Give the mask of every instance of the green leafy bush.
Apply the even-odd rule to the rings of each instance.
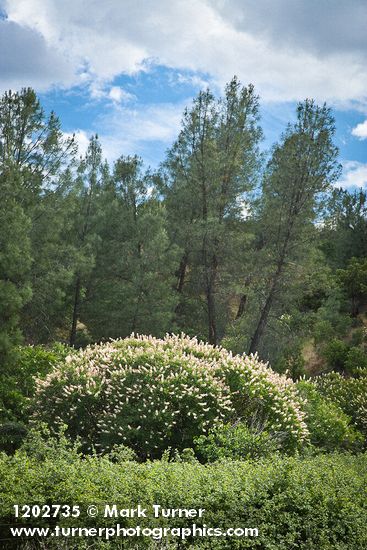
[[[345,413],[351,417],[356,427],[367,436],[367,371],[365,375],[361,374],[358,378],[348,378],[344,377],[338,373],[330,373],[315,378],[313,382],[321,394],[328,398],[331,401],[337,404]]]
[[[349,350],[349,346],[343,341],[335,338],[328,342],[325,346],[323,350],[323,355],[325,358],[329,367],[334,370],[341,372],[345,371],[345,362],[346,362]]]
[[[284,446],[294,447],[302,443],[308,436],[301,400],[292,381],[274,372],[255,357],[232,356],[229,352],[184,336],[168,336],[162,340],[151,337],[134,337],[86,348],[66,357],[44,380],[38,380],[34,405],[34,419],[48,422],[55,430],[60,423],[68,424],[68,434],[73,437],[80,436],[86,449],[90,451],[94,445],[98,450],[107,451],[115,444],[123,444],[135,450],[141,456],[160,456],[164,449],[171,447],[180,450],[192,446],[193,438],[207,432],[209,428],[234,418],[248,419],[256,412],[263,425],[275,432],[284,434]]]
[[[35,391],[35,377],[42,378],[51,371],[54,365],[65,358],[71,348],[60,344],[56,344],[51,348],[46,348],[42,346],[21,346],[14,349],[7,365],[0,371],[0,450],[11,451],[18,447],[27,432],[26,427],[29,415],[29,402]]]
[[[342,373],[344,372],[350,375],[358,375],[361,369],[367,369],[367,355],[363,347],[359,346],[351,346],[347,343],[341,340],[333,339],[323,348],[323,355],[327,361],[328,366],[332,369]]]
[[[363,371],[365,371],[367,376],[367,354],[362,347],[352,347],[349,351],[345,363],[345,371],[354,376],[358,376],[363,375]]]
[[[61,344],[56,344],[51,348],[46,348],[43,346],[21,346],[13,350],[12,356],[6,368],[1,371],[0,376],[0,422],[5,420],[16,421],[25,421],[27,413],[28,398],[34,395],[35,387],[35,377],[42,378],[51,371],[53,366],[61,360],[63,360],[71,349]]]
[[[362,346],[366,340],[367,332],[365,328],[360,327],[356,329],[351,333],[351,345],[354,347]]]
[[[337,338],[344,337],[350,329],[351,325],[351,319],[348,310],[348,305],[341,289],[339,288],[332,288],[329,295],[326,300],[323,301],[322,305],[317,311],[314,316],[314,322],[312,332],[316,344],[319,345],[329,341],[333,338]]]
[[[123,527],[137,527],[137,517],[103,517],[102,511],[106,503],[118,503],[119,508],[135,508],[139,504],[148,510],[147,518],[139,518],[140,528],[187,527],[194,525],[221,528],[248,527],[258,529],[258,536],[244,538],[188,537],[184,542],[173,536],[167,539],[153,541],[149,538],[116,538],[107,543],[100,538],[44,539],[46,549],[69,547],[76,549],[87,548],[172,548],[188,548],[218,550],[240,548],[258,548],[282,550],[298,549],[311,550],[360,550],[367,547],[367,488],[366,484],[367,466],[367,455],[335,454],[304,458],[274,456],[258,461],[224,461],[203,465],[195,461],[158,461],[141,464],[129,461],[121,463],[112,462],[106,457],[89,456],[82,459],[74,450],[68,450],[62,442],[57,454],[57,447],[40,457],[30,456],[23,450],[10,457],[0,453],[0,538],[9,538],[9,525],[15,525],[13,505],[21,503],[67,503],[80,506],[81,514],[78,518],[38,519],[32,523],[41,526],[50,521],[60,526],[111,527],[118,523]],[[152,518],[152,504],[158,504],[165,508],[205,509],[202,518]],[[87,505],[95,503],[100,511],[98,519],[86,516]],[[29,541],[30,547],[39,548],[37,541]]]
[[[276,452],[282,443],[265,431],[261,431],[251,430],[245,423],[238,423],[234,425],[226,424],[217,426],[210,430],[208,435],[202,435],[194,440],[196,450],[200,458],[207,462],[213,462],[217,460],[228,458],[235,460],[252,459],[268,456]]]
[[[310,434],[310,441],[314,446],[323,448],[329,451],[341,448],[350,449],[360,449],[364,439],[362,435],[351,423],[352,418],[344,412],[339,405],[322,395],[320,393],[313,383],[302,380],[297,385],[301,394],[306,400],[305,409],[307,413],[307,423]]]
[[[25,425],[18,422],[9,421],[0,424],[0,450],[10,453],[14,452],[21,444],[23,440],[27,433],[27,429]]]
[[[284,352],[278,359],[273,366],[274,370],[278,372],[286,374],[292,378],[295,381],[306,374],[305,367],[305,359],[303,358],[301,350],[299,345],[292,347],[288,347]]]

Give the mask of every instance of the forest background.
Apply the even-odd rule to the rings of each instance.
[[[64,138],[57,115],[46,116],[35,93],[30,89],[3,94],[0,106],[1,146],[1,323],[0,354],[2,365],[6,365],[11,349],[23,339],[28,344],[46,344],[59,341],[78,347],[97,341],[128,336],[133,332],[161,336],[168,332],[185,332],[239,353],[256,352],[279,372],[289,371],[293,376],[322,370],[330,361],[341,367],[334,355],[358,354],[364,342],[366,301],[367,243],[366,193],[362,190],[350,193],[335,186],[340,170],[337,149],[333,142],[335,128],[331,110],[308,99],[298,105],[296,122],[289,125],[268,156],[258,150],[262,135],[258,98],[252,86],[243,87],[235,77],[226,87],[224,97],[217,98],[208,90],[201,92],[183,114],[180,133],[157,171],[145,167],[138,156],[122,156],[110,167],[105,159],[97,134],[91,138],[86,155],[79,156],[74,138]]]

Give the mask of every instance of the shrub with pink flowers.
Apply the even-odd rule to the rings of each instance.
[[[167,335],[163,340],[147,336],[135,336],[85,348],[69,355],[44,380],[38,380],[33,407],[33,418],[48,423],[51,428],[57,430],[61,424],[67,424],[67,434],[72,438],[79,437],[86,451],[93,449],[104,453],[117,444],[123,444],[135,450],[141,458],[158,456],[169,447],[181,450],[192,445],[194,439],[220,423],[237,420],[262,426],[282,439],[286,448],[295,448],[309,439],[301,399],[292,380],[274,372],[255,356],[236,356],[222,348],[211,346],[185,336]]]

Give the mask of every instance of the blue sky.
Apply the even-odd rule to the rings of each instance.
[[[65,0],[0,0],[0,91],[32,85],[38,93],[46,110],[54,109],[59,116],[65,133],[75,133],[83,152],[92,133],[99,133],[106,157],[112,161],[122,154],[140,154],[148,165],[157,166],[178,132],[182,112],[199,90],[208,86],[219,95],[227,81],[236,73],[243,84],[253,83],[260,97],[262,121],[265,137],[263,148],[268,149],[294,116],[296,102],[310,96],[321,103],[325,101],[333,108],[337,127],[336,141],[344,168],[340,184],[348,188],[367,187],[367,7],[365,0],[211,0]]]

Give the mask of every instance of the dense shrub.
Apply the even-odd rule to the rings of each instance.
[[[325,358],[329,367],[333,370],[351,375],[358,375],[361,369],[367,369],[367,355],[363,347],[353,346],[348,345],[346,342],[337,339],[333,339],[323,348],[323,355]]]
[[[345,371],[345,362],[346,362],[349,350],[349,347],[344,341],[334,338],[324,346],[323,355],[327,361],[327,365],[332,369],[341,372]]]
[[[351,347],[348,353],[345,363],[345,368],[346,372],[354,376],[359,376],[364,374],[363,370],[367,376],[367,354],[362,347]]]
[[[7,421],[0,424],[0,450],[10,453],[14,452],[21,444],[23,440],[27,433],[27,428],[23,423],[11,421]]]
[[[206,462],[213,462],[217,460],[228,458],[235,460],[251,459],[269,456],[277,451],[281,445],[281,442],[264,430],[260,430],[250,429],[245,423],[237,423],[233,425],[229,424],[221,425],[215,427],[209,431],[208,435],[202,435],[194,440],[196,452],[200,458]]]
[[[347,414],[352,418],[357,428],[367,435],[367,371],[364,375],[361,371],[359,378],[348,378],[344,377],[338,373],[331,373],[314,378],[314,383],[319,392],[330,400],[334,402]]]
[[[7,365],[0,371],[0,450],[10,451],[18,447],[26,432],[26,425],[29,415],[29,402],[35,391],[35,377],[42,378],[51,371],[54,365],[65,358],[71,348],[60,344],[56,344],[50,348],[42,346],[20,346],[14,349]]]
[[[192,446],[193,438],[208,431],[210,427],[234,418],[248,419],[256,412],[264,427],[282,435],[284,446],[295,447],[308,437],[300,400],[294,382],[272,371],[255,357],[232,356],[229,352],[184,336],[167,336],[163,341],[150,337],[134,337],[86,348],[70,355],[43,380],[38,381],[34,409],[34,418],[48,422],[53,428],[62,423],[67,423],[69,436],[81,436],[85,449],[94,446],[100,450],[108,450],[115,444],[123,444],[132,448],[142,456],[159,456],[166,447],[181,449]]]
[[[305,405],[307,424],[310,434],[310,440],[313,445],[328,450],[335,450],[339,448],[352,449],[357,449],[361,447],[364,439],[362,435],[351,423],[352,419],[343,411],[339,405],[321,394],[312,382],[301,380],[297,385],[300,392],[305,398]]]
[[[81,517],[32,521],[39,526],[50,520],[51,525],[70,526],[101,527],[119,524],[124,527],[187,527],[193,524],[218,528],[249,527],[258,529],[258,538],[230,538],[198,537],[181,541],[175,537],[152,544],[152,540],[144,537],[111,540],[105,547],[98,537],[79,539],[46,539],[43,547],[48,549],[61,548],[91,548],[187,548],[206,549],[261,548],[268,550],[360,550],[367,547],[367,488],[366,484],[367,462],[365,455],[325,455],[304,459],[275,457],[257,462],[219,462],[204,466],[196,462],[175,462],[159,461],[140,464],[132,462],[114,463],[103,457],[87,457],[83,460],[74,449],[52,447],[50,443],[50,450],[39,459],[19,451],[12,457],[0,455],[1,538],[9,538],[9,524],[15,524],[13,505],[21,503],[67,503],[81,506]],[[135,508],[138,504],[150,511],[154,503],[166,508],[205,508],[203,518],[152,518],[148,511],[148,518],[104,518],[101,509],[107,503],[117,503],[120,508]],[[100,511],[98,518],[87,517],[86,508],[90,503],[97,504]],[[7,548],[11,548],[9,539]]]
[[[35,388],[35,377],[42,378],[51,371],[53,366],[61,360],[64,359],[71,349],[61,344],[56,344],[51,348],[47,348],[43,346],[20,346],[13,350],[11,359],[6,367],[1,370],[0,377],[0,420],[6,420],[19,421],[25,419],[28,402],[28,398],[33,395]]]
[[[289,376],[295,381],[306,374],[305,367],[306,363],[299,345],[296,346],[287,348],[274,364],[273,367],[276,372],[287,374]]]

